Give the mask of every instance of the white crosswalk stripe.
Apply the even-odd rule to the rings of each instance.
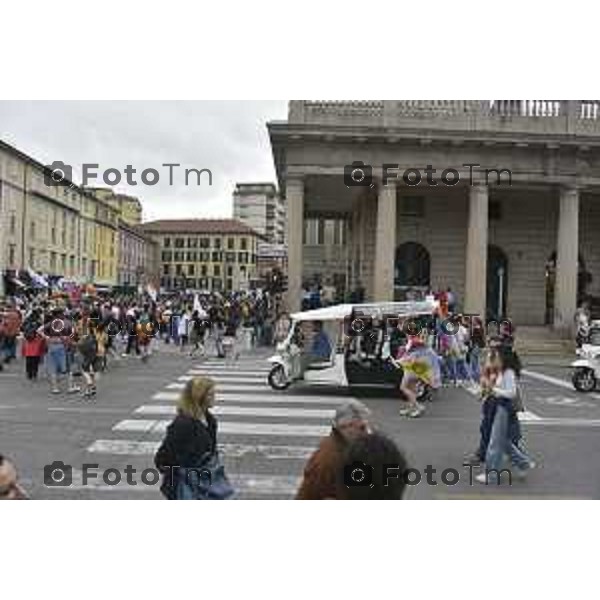
[[[280,436],[320,437],[325,435],[329,432],[330,426],[278,423],[264,423],[222,421],[219,425],[219,434],[243,435]],[[165,419],[150,420],[146,419],[125,419],[116,424],[113,428],[114,431],[130,431],[157,434],[164,434],[171,420]]]
[[[251,455],[259,456],[269,459],[307,459],[314,451],[314,446],[286,445],[251,444],[219,443],[219,451],[227,458],[239,458]],[[157,440],[153,441],[143,441],[116,439],[97,440],[86,449],[92,453],[114,455],[130,455],[135,456],[155,454],[161,442]]]
[[[218,393],[244,393],[255,392],[258,390],[263,389],[266,391],[270,391],[270,389],[260,384],[255,383],[252,385],[248,383],[244,384],[238,383],[228,384],[230,383],[219,383],[218,388]],[[185,383],[179,382],[175,382],[167,385],[166,388],[171,389],[183,390],[185,387]],[[189,382],[189,379],[185,380]]]
[[[114,424],[112,428],[113,436],[93,441],[86,450],[99,458],[94,460],[125,460],[129,457],[136,465],[141,461],[149,468],[153,467],[152,460],[176,411],[176,405],[187,382],[196,376],[210,376],[217,384],[216,406],[212,410],[219,420],[218,429],[219,448],[229,475],[240,497],[275,498],[292,498],[297,488],[304,464],[317,447],[320,438],[329,433],[336,407],[348,401],[348,396],[333,393],[330,389],[302,391],[296,388],[284,391],[274,391],[267,384],[269,365],[259,358],[247,359],[230,366],[217,361],[194,362],[180,375],[175,376],[152,395],[151,401],[134,408],[132,416]],[[94,490],[123,489],[122,485],[112,486],[100,481],[94,484]],[[131,491],[158,493],[147,486],[138,486]],[[71,489],[82,490],[85,486],[74,476],[74,484]]]
[[[212,410],[213,414],[218,415],[252,416],[257,417],[295,417],[311,419],[330,419],[335,415],[335,410],[331,409],[312,409],[281,407],[255,407],[228,405],[217,405]],[[177,408],[173,405],[143,405],[134,411],[135,414],[144,414],[165,415],[175,417]]]
[[[531,422],[540,421],[542,418],[536,414],[530,411],[526,410],[518,413],[518,418],[520,421],[524,421]]]
[[[188,375],[195,376],[202,376],[219,377],[223,376],[228,377],[231,375],[237,377],[249,378],[253,380],[257,379],[266,383],[267,379],[268,371],[235,370],[224,370],[196,369],[192,369],[187,372]]]
[[[227,382],[232,383],[236,383],[265,385],[266,379],[263,381],[257,378],[253,377],[239,377],[236,375],[227,378]],[[178,377],[178,380],[186,382],[200,375],[198,374],[189,374]],[[203,375],[207,375],[204,372]]]
[[[224,403],[228,402],[260,404],[282,404],[287,406],[291,404],[332,405],[339,405],[348,402],[348,397],[328,394],[329,395],[298,395],[290,393],[280,392],[271,393],[268,389],[258,394],[256,393],[256,388],[247,388],[225,391],[220,386],[217,395],[217,403]],[[158,392],[152,396],[152,400],[176,402],[180,398],[181,392]]]

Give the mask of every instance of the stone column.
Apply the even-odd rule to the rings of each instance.
[[[387,186],[379,185],[377,203],[377,215],[374,270],[374,302],[394,301],[394,270],[396,238],[396,183],[389,181]]]
[[[559,209],[559,219],[557,237],[557,251],[554,310],[554,328],[566,334],[572,332],[577,299],[579,232],[579,194],[577,188],[563,188],[561,191]]]
[[[286,294],[286,303],[288,311],[292,312],[299,311],[301,306],[301,297],[303,270],[303,239],[304,217],[304,180],[299,177],[288,177],[286,184],[286,199],[287,207],[286,235],[288,258],[288,267],[287,271],[288,287]]]
[[[365,241],[365,234],[363,204],[363,199],[359,197],[356,212],[357,235],[356,237],[357,241],[355,251],[356,249],[356,258],[358,262],[358,268],[356,276],[356,285],[360,283],[365,286],[364,265],[364,252],[363,252]]]
[[[475,184],[469,187],[469,208],[466,259],[466,273],[464,307],[464,312],[478,315],[485,320],[486,314],[487,270],[488,235],[488,189],[486,185]]]

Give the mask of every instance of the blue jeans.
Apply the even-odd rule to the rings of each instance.
[[[456,359],[455,366],[456,364],[456,375],[459,380],[465,381],[469,379],[469,370],[468,370],[465,358],[461,357]]]
[[[4,354],[5,360],[16,359],[16,349],[17,345],[16,341],[16,337],[5,337],[4,342]]]
[[[491,435],[492,428],[495,417],[497,405],[497,400],[490,398],[482,403],[482,411],[480,427],[480,440],[477,454],[481,461],[485,461],[487,451]],[[509,436],[512,443],[518,447],[521,437],[520,423],[512,408],[509,412]]]
[[[48,356],[48,366],[50,370],[50,374],[55,376],[67,373],[67,359],[65,347],[62,343],[50,343],[48,346],[47,358]]]
[[[521,451],[511,438],[511,419],[517,417],[512,410],[509,400],[501,399],[496,399],[497,404],[486,454],[486,469],[500,471],[505,455],[509,455],[512,464],[518,468],[525,470],[529,468],[530,464],[530,459],[525,453]]]
[[[469,363],[471,374],[471,378],[474,383],[479,383],[481,375],[480,372],[480,362],[481,350],[478,346],[474,346],[471,350],[469,359]]]
[[[456,360],[453,356],[447,355],[443,359],[442,365],[443,369],[443,379],[446,381],[452,380],[453,382],[457,382],[456,364]]]

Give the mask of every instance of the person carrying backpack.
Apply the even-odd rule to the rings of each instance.
[[[81,367],[83,376],[85,381],[85,386],[82,392],[83,398],[90,398],[96,395],[96,363],[98,356],[98,345],[95,328],[93,324],[88,322],[88,326],[85,329],[84,333],[78,343],[77,348],[82,358],[82,363]]]

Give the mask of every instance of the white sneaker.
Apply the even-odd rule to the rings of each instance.
[[[407,417],[412,418],[417,418],[421,416],[423,414],[424,410],[425,409],[415,408],[412,411],[407,414]]]
[[[530,460],[529,463],[528,467],[524,469],[518,468],[514,468],[512,471],[516,476],[518,479],[522,480],[526,478],[528,474],[532,469],[536,468],[537,464],[532,460]]]

